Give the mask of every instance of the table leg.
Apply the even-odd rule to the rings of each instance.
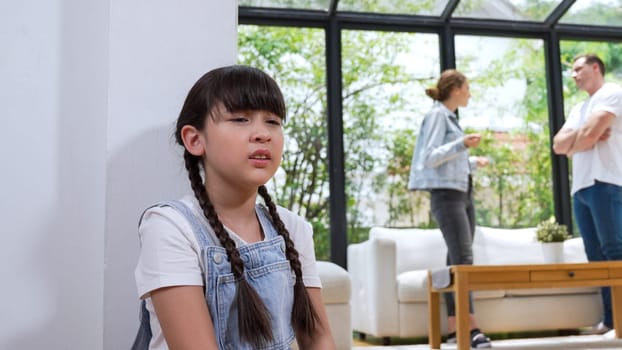
[[[432,349],[440,349],[440,341],[441,337],[440,332],[440,294],[433,289],[431,272],[428,270],[428,305],[429,327],[429,344]]]
[[[613,316],[613,323],[615,330],[616,338],[622,338],[622,286],[612,286],[611,289],[612,312]]]
[[[458,272],[454,272],[454,280],[455,278],[454,287],[455,293],[456,315],[456,322],[457,348],[459,350],[466,350],[470,349],[470,326],[468,288],[467,276]]]

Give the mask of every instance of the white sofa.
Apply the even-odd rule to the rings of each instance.
[[[326,261],[317,261],[317,269],[322,285],[321,294],[328,318],[332,335],[335,341],[336,346],[336,350],[350,350],[352,345],[351,306],[350,302],[351,292],[351,280],[347,271],[338,265],[334,263]],[[293,348],[298,349],[297,343],[293,343]]]
[[[354,331],[378,337],[384,337],[387,344],[390,337],[425,337],[428,333],[427,270],[445,266],[446,246],[439,229],[394,229],[375,227],[370,230],[369,240],[348,246],[348,268],[352,281],[352,326]],[[599,321],[602,310],[598,287],[583,288],[478,291],[473,293],[476,318],[482,330],[487,333],[571,329],[593,325]],[[535,241],[535,229],[500,229],[477,227],[473,245],[474,264],[488,265],[544,263],[540,242]],[[582,238],[574,238],[564,242],[564,262],[586,262]],[[444,301],[441,297],[441,316],[446,315]],[[442,332],[446,334],[446,317],[442,317]]]
[[[317,266],[322,285],[321,293],[330,325],[331,331],[335,341],[337,350],[349,350],[352,346],[351,305],[350,301],[351,293],[351,280],[347,271],[338,265],[331,262],[321,261],[317,261]]]

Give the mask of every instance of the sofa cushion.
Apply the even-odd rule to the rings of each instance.
[[[477,227],[475,234],[473,246],[474,260],[474,264],[479,265],[505,265],[528,264],[540,264],[544,263],[540,243],[535,240],[535,228],[515,229],[502,229],[486,227]]]
[[[318,272],[322,285],[321,293],[324,304],[332,304],[349,303],[351,295],[351,280],[347,271],[335,263],[324,261],[317,261],[316,264]]]
[[[374,227],[370,230],[369,239],[380,238],[387,238],[396,242],[396,269],[398,274],[408,271],[417,270],[426,270],[430,268],[437,268],[445,266],[446,261],[447,249],[441,233],[439,229],[420,229],[416,228],[402,229]]]
[[[398,299],[400,303],[427,302],[428,298],[428,270],[416,270],[402,273],[397,276],[397,289]],[[488,291],[477,291],[473,293],[473,299],[486,299],[501,298],[505,296],[505,291],[501,290],[492,290]]]
[[[545,263],[542,252],[542,243],[538,242],[535,237],[535,228],[507,229],[484,227],[477,227],[476,230],[473,244],[474,264],[479,265],[500,265],[523,264],[541,264]],[[582,239],[579,237],[564,241],[564,263],[576,263],[587,262]]]
[[[587,262],[587,258],[582,238],[578,237],[564,241],[564,263],[582,263]]]

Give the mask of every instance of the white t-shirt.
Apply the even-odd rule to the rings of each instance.
[[[615,118],[611,126],[611,137],[605,141],[598,141],[591,149],[576,153],[572,156],[572,194],[581,189],[592,186],[596,180],[622,186],[622,87],[611,83],[606,83],[587,100],[577,105],[572,109],[564,126],[576,130],[582,127],[592,112],[605,111],[615,114]]]
[[[196,238],[191,225],[181,213],[169,206],[151,208],[145,212],[139,230],[141,249],[137,266],[135,272],[138,294],[141,299],[146,299],[146,307],[149,312],[152,335],[150,349],[164,350],[168,349],[150,298],[150,292],[163,287],[190,285],[203,286],[204,266],[200,256],[201,248]],[[299,254],[305,287],[322,287],[317,270],[314,249],[312,226],[301,217],[282,207],[277,207],[279,215],[289,232],[295,247]],[[206,226],[207,222],[198,203],[194,196],[186,196],[182,200]],[[231,236],[238,245],[246,243],[232,231],[227,229]]]

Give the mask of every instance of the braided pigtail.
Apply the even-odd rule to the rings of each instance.
[[[241,338],[248,343],[257,346],[271,342],[273,338],[269,313],[265,305],[257,293],[248,282],[244,275],[244,263],[235,244],[220,221],[210,200],[200,174],[200,162],[202,158],[192,155],[186,150],[184,154],[185,165],[188,172],[193,191],[210,225],[213,229],[222,246],[226,249],[227,255],[230,262],[232,271],[236,279],[237,285],[236,292],[233,303],[237,306],[239,334]]]
[[[291,267],[295,274],[296,280],[294,287],[294,300],[292,314],[292,323],[296,331],[300,331],[310,337],[314,335],[319,321],[319,317],[311,301],[306,288],[303,282],[301,264],[299,258],[299,254],[295,248],[288,231],[278,214],[276,206],[272,200],[265,186],[263,185],[258,188],[258,193],[260,194],[269,210],[270,215],[278,233],[284,238],[286,249],[286,255]]]

